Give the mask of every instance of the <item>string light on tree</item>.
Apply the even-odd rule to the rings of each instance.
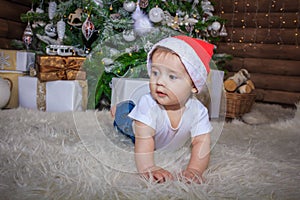
[[[294,20],[294,24],[296,25],[295,34],[295,38],[296,48],[299,48],[298,37],[299,36],[298,32],[298,28],[300,25],[299,20],[300,22],[299,16],[299,12],[296,12],[297,19]]]
[[[283,1],[282,6],[280,9],[281,15],[279,18],[280,18],[280,24],[279,31],[280,29],[279,34],[279,41],[276,43],[279,45],[283,44],[283,39],[282,41],[281,33],[284,31],[285,27],[284,29],[284,24],[286,23],[284,19],[284,9],[285,11],[284,7],[285,3]]]

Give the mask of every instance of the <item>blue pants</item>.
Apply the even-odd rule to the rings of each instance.
[[[135,142],[135,138],[134,133],[132,127],[133,120],[129,117],[128,116],[128,115],[135,106],[134,102],[130,100],[126,101],[124,101],[117,104],[116,108],[115,119],[113,124],[115,128],[116,127],[119,132],[125,135],[131,139],[134,144]]]

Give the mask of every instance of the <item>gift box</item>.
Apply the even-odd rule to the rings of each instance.
[[[149,85],[149,79],[137,78],[112,78],[112,91],[111,102],[111,106],[114,106],[123,101],[130,100],[132,100],[135,104],[138,102],[139,98],[145,94],[150,92]]]
[[[35,63],[35,53],[23,51],[12,50],[8,50],[0,49],[0,69],[3,70],[12,70],[26,72],[24,71],[29,71],[30,67],[34,67]]]
[[[9,80],[11,91],[11,93],[10,98],[8,104],[3,108],[16,108],[19,106],[18,95],[18,77],[24,76],[24,73],[20,72],[21,71],[16,71],[0,70],[0,77],[4,78],[5,79]]]
[[[208,78],[207,85],[210,98],[210,103],[208,109],[210,117],[211,118],[219,118],[220,116],[222,100],[222,95],[224,92],[223,87],[224,71],[218,70],[212,70],[211,68]]]
[[[40,81],[44,81],[65,80],[85,80],[86,78],[86,72],[82,70],[82,65],[86,58],[84,57],[72,57],[50,56],[38,56],[37,58],[38,70],[38,77]]]
[[[82,111],[86,110],[87,102],[88,91],[87,80],[64,80],[44,82],[39,81],[39,79],[35,77],[23,76],[25,77],[19,77],[19,101],[20,107],[22,107],[44,111],[53,112],[76,111]]]

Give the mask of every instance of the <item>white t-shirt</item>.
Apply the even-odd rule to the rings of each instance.
[[[195,98],[191,98],[187,101],[185,109],[178,127],[172,127],[168,116],[166,111],[163,106],[159,105],[152,97],[149,93],[140,98],[137,104],[128,116],[135,120],[139,121],[149,126],[155,130],[155,149],[160,149],[162,148],[170,150],[177,150],[185,144],[189,138],[197,136],[203,134],[208,133],[213,129],[209,121],[208,112],[206,108],[200,101]]]

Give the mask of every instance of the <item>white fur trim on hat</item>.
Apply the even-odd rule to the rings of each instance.
[[[208,73],[204,64],[200,58],[194,50],[189,44],[182,40],[177,38],[171,37],[162,40],[155,44],[152,48],[148,54],[147,61],[147,68],[149,76],[150,76],[151,72],[151,66],[152,64],[151,59],[153,51],[158,47],[164,47],[169,49],[175,52],[180,58],[186,69],[199,93],[201,90],[206,81]],[[204,50],[203,53],[207,53]]]

